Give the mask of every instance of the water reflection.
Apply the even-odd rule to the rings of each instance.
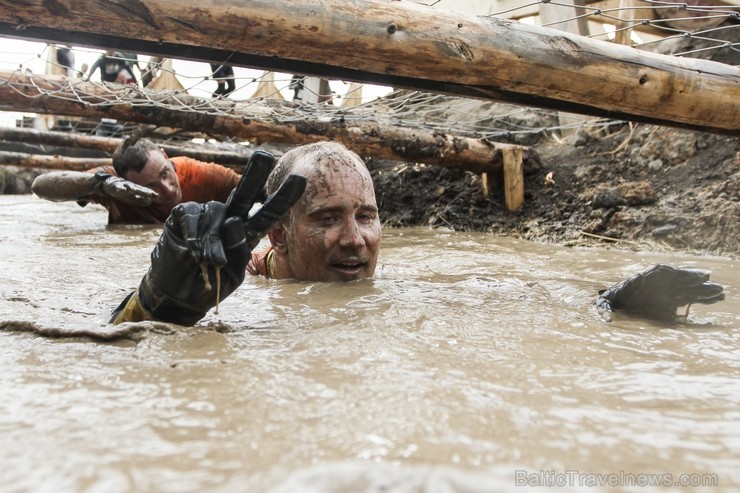
[[[9,491],[384,491],[485,491],[522,490],[515,485],[515,471],[579,471],[583,473],[715,473],[719,484],[705,491],[734,491],[739,487],[740,445],[740,331],[736,260],[683,255],[562,248],[476,234],[406,230],[386,230],[378,279],[347,284],[303,283],[250,279],[194,329],[144,323],[127,328],[130,338],[97,341],[86,337],[41,338],[32,331],[43,327],[49,333],[113,330],[105,322],[108,313],[140,280],[159,231],[150,227],[106,228],[104,212],[41,201],[31,197],[0,197],[0,291],[0,359],[4,370],[0,376],[0,430],[4,484]],[[591,304],[596,291],[658,261],[711,268],[715,280],[729,287],[725,303],[692,308],[693,327],[675,328],[619,317],[609,324],[599,320]],[[568,490],[600,491],[576,485]]]

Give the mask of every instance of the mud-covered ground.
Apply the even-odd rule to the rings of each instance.
[[[566,140],[543,137],[531,146],[539,156],[539,170],[525,177],[525,203],[518,211],[506,210],[502,186],[485,197],[479,175],[467,172],[430,166],[383,162],[369,162],[375,182],[382,221],[388,226],[425,226],[490,232],[494,234],[565,244],[598,244],[626,248],[672,249],[737,256],[740,251],[740,138],[645,125],[625,126],[607,135],[591,135],[584,131]]]

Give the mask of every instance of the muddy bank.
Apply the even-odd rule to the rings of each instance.
[[[426,226],[488,232],[538,241],[568,244],[600,244],[626,248],[664,248],[736,256],[740,251],[740,139],[697,132],[642,125],[625,126],[607,135],[592,135],[584,131],[565,141],[545,136],[532,145],[540,156],[540,170],[525,177],[525,204],[519,211],[506,211],[502,189],[494,190],[488,197],[483,194],[480,177],[463,171],[402,163],[370,162],[383,221],[388,226]]]

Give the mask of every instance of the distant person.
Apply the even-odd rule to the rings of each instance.
[[[295,73],[292,77],[288,87],[294,91],[293,101],[301,101],[303,100],[305,76],[295,75]]]
[[[211,200],[225,201],[231,191],[239,181],[240,175],[233,170],[217,164],[203,162],[184,156],[169,158],[162,149],[148,139],[141,139],[131,143],[129,139],[116,149],[113,158],[113,165],[93,169],[86,172],[60,171],[48,172],[37,177],[32,184],[32,191],[41,198],[54,201],[64,201],[75,200],[82,206],[92,203],[100,204],[108,210],[108,224],[135,224],[162,223],[169,215],[174,206],[186,201],[207,202]]]
[[[238,186],[226,202],[184,203],[175,207],[151,256],[151,265],[136,291],[124,299],[112,315],[112,323],[153,320],[191,325],[203,318],[212,307],[235,291],[245,279],[245,269],[277,279],[294,279],[300,281],[351,281],[373,277],[378,258],[381,232],[372,181],[363,161],[354,153],[336,143],[323,142],[297,148],[285,153],[271,173],[274,158],[261,150],[254,153]],[[659,265],[599,293],[599,309],[610,312],[616,310],[673,323],[679,306],[695,303],[713,303],[724,299],[723,286],[709,282],[708,271]],[[260,210],[250,217],[250,210],[266,181],[269,197]],[[272,245],[266,255],[250,252],[266,233]]]
[[[220,96],[227,97],[235,90],[235,79],[233,67],[228,65],[210,63],[210,66],[213,73],[212,76],[218,85],[212,96],[215,98]]]
[[[106,82],[113,82],[125,85],[131,84],[136,85],[137,81],[129,61],[121,52],[109,49],[97,59],[89,71],[88,76],[90,80],[98,69],[101,73],[101,81]]]
[[[77,72],[75,69],[75,56],[70,46],[65,45],[63,46],[56,46],[56,63],[66,70],[66,77],[71,78],[77,76]]]
[[[148,87],[153,81],[159,73],[164,58],[152,56],[149,60],[147,64],[146,68],[142,73],[141,79],[143,87]]]

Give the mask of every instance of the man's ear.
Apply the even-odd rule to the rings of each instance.
[[[287,253],[287,245],[285,235],[285,230],[283,224],[277,224],[272,227],[268,233],[268,237],[273,248],[276,253],[283,254]]]

